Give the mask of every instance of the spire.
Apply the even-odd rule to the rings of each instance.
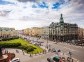
[[[63,16],[61,13],[60,22],[60,23],[64,23]]]

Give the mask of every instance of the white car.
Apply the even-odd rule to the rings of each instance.
[[[11,62],[20,62],[20,59],[19,58],[15,58],[10,61]]]

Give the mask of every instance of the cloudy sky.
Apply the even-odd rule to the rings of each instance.
[[[14,27],[16,29],[23,29],[31,27],[35,27],[33,26],[38,27],[47,26],[52,22],[59,22],[60,15],[62,12],[64,19],[64,21],[68,23],[77,23],[79,27],[83,27],[84,29],[84,0],[0,0],[0,27]]]

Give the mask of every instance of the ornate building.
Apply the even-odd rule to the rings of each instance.
[[[79,39],[78,38],[78,25],[76,24],[65,23],[63,19],[63,17],[61,13],[60,21],[61,22],[57,23],[52,22],[49,27],[49,39],[51,40],[58,41],[56,40],[62,41],[75,40]]]

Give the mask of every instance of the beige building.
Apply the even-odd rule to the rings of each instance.
[[[49,27],[47,25],[46,27],[42,27],[41,34],[41,38],[48,39],[49,37]]]
[[[13,28],[0,27],[0,38],[4,38],[17,36],[18,35],[17,31]]]
[[[32,29],[28,28],[26,29],[24,29],[23,32],[25,35],[30,35],[30,30]]]
[[[37,37],[41,35],[42,28],[36,27],[34,27],[30,29],[30,36],[36,36]]]
[[[31,27],[33,28],[28,28],[23,30],[23,34],[26,35],[33,36],[40,37],[44,34],[43,31],[44,33],[44,28],[42,27]]]

